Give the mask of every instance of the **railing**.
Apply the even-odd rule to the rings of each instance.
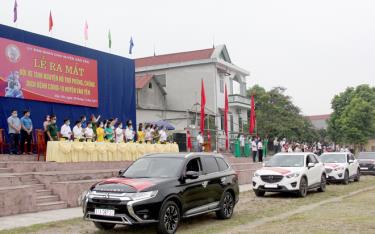
[[[245,105],[249,105],[249,107],[251,102],[250,99],[244,96],[237,94],[231,94],[233,95],[228,95],[228,102],[231,103],[240,103]]]

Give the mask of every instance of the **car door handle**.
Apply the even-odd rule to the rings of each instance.
[[[204,181],[202,184],[203,187],[206,188],[208,184],[208,181]]]

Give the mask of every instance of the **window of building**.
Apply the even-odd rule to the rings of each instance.
[[[150,90],[151,88],[152,90],[152,83],[150,82],[148,86]]]
[[[222,77],[220,77],[220,92],[223,93],[224,91],[224,78]]]

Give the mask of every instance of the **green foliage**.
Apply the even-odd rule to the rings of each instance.
[[[350,87],[343,92],[335,96],[332,101],[332,109],[334,110],[328,122],[328,135],[335,143],[361,145],[365,144],[369,139],[375,137],[375,87],[371,87],[368,85],[361,85],[354,88]]]
[[[249,97],[254,93],[257,122],[257,131],[260,136],[270,135],[268,137],[285,137],[289,140],[311,142],[315,141],[319,138],[317,133],[309,120],[302,116],[298,107],[294,105],[290,97],[285,94],[285,88],[280,87],[276,87],[268,91],[258,85],[255,85],[247,91]]]

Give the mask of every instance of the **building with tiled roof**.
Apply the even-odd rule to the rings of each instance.
[[[225,45],[221,45],[213,48],[184,52],[153,56],[135,59],[136,73],[137,101],[137,122],[150,122],[162,119],[171,122],[178,130],[182,130],[187,127],[194,128],[199,128],[200,100],[201,80],[204,80],[206,96],[206,114],[212,119],[219,130],[223,129],[224,89],[224,85],[227,85],[229,100],[229,113],[228,121],[229,131],[236,132],[242,131],[243,124],[247,122],[247,112],[250,108],[250,100],[246,96],[246,77],[249,76],[249,72],[233,64],[229,56],[227,49]]]

